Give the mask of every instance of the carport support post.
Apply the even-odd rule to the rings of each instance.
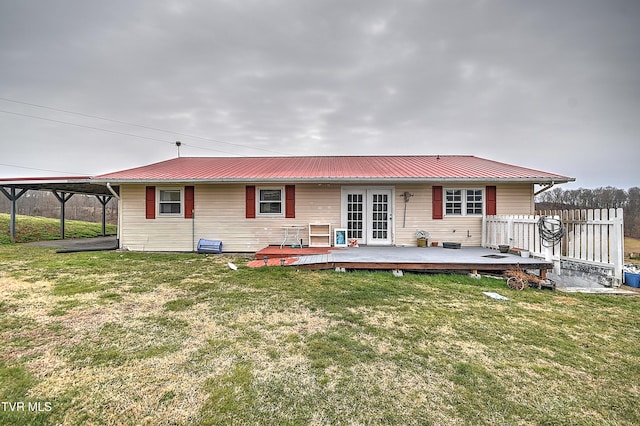
[[[15,244],[16,234],[16,201],[23,195],[27,192],[27,189],[23,189],[18,193],[16,195],[16,189],[12,187],[9,192],[4,188],[0,187],[0,191],[10,200],[10,234],[11,242]]]
[[[96,195],[97,200],[98,199],[102,206],[102,236],[106,236],[106,207],[107,203],[114,197],[108,196],[106,196]]]
[[[60,201],[61,205],[60,225],[60,229],[61,239],[65,239],[65,203],[75,194],[71,193],[62,192],[58,193],[57,191],[53,190],[52,192],[56,198]]]

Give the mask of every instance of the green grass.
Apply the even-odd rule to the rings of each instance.
[[[631,263],[640,264],[640,239],[636,238],[626,237],[624,239],[625,263]]]
[[[399,279],[388,273],[348,273],[297,271],[292,268],[245,268],[242,259],[188,254],[153,254],[112,252],[55,254],[49,249],[9,245],[0,246],[0,396],[5,401],[50,401],[52,410],[40,413],[0,412],[0,424],[157,424],[527,424],[640,424],[640,299],[633,297],[597,296],[534,290],[512,291],[501,281],[485,278],[478,281],[461,275],[406,275]],[[496,291],[510,299],[498,302],[483,295],[481,291]],[[228,260],[240,266],[237,272],[226,267]]]
[[[21,243],[39,241],[57,240],[60,239],[60,220],[48,218],[16,215],[16,242]],[[65,220],[65,238],[88,238],[102,236],[102,225],[98,223],[85,222],[70,220]],[[0,213],[0,244],[10,244],[10,218],[9,214]],[[106,231],[108,235],[114,235],[116,232],[116,226],[111,224],[107,224]]]

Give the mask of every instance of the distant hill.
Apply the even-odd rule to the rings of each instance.
[[[20,243],[37,241],[54,240],[60,239],[60,220],[56,219],[18,215],[16,218],[16,242]],[[88,238],[101,236],[102,232],[102,227],[100,223],[87,222],[71,220],[65,221],[65,238]],[[8,214],[0,213],[0,244],[10,244],[10,233],[9,228],[10,222],[10,218]],[[112,235],[116,233],[117,229],[115,225],[107,224],[107,234]]]

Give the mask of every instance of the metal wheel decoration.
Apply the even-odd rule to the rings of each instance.
[[[507,284],[510,289],[518,290],[522,290],[526,287],[528,283],[524,280],[518,277],[511,277],[507,280]]]

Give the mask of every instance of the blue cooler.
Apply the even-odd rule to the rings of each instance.
[[[197,253],[202,254],[218,254],[222,253],[222,241],[216,240],[212,240],[200,239],[197,246]]]
[[[631,273],[629,272],[625,272],[624,275],[625,282],[628,286],[636,288],[640,288],[640,274]]]

